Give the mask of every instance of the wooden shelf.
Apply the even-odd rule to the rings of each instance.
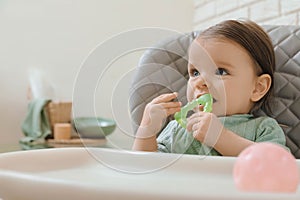
[[[47,140],[47,144],[52,147],[74,147],[72,146],[77,147],[79,146],[84,147],[84,146],[91,147],[97,147],[105,145],[107,141],[105,138],[98,139],[82,138],[73,138],[69,140],[61,140],[49,139]]]

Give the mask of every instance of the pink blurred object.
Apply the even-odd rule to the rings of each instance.
[[[272,143],[263,142],[265,143],[257,143],[250,146],[240,153],[235,164],[233,170],[233,176],[235,184],[237,188],[244,191],[261,192],[283,192],[287,193],[296,192],[299,182],[299,173],[297,165],[296,160],[287,150],[280,146]]]

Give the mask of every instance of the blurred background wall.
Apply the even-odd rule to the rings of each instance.
[[[20,127],[26,115],[28,102],[27,97],[27,89],[29,85],[28,76],[28,71],[33,68],[39,70],[53,87],[55,92],[55,99],[61,101],[72,101],[73,86],[81,65],[93,49],[98,45],[117,34],[133,29],[147,27],[155,27],[173,30],[180,32],[187,32],[192,30],[192,23],[194,7],[192,0],[25,0],[0,0],[0,22],[1,26],[0,35],[0,123],[0,145],[17,144],[19,139],[23,136]],[[106,84],[111,85],[123,75],[119,72],[124,72],[136,66],[141,52],[123,57],[115,65],[114,70],[109,73]],[[108,105],[99,105],[99,114],[103,117],[113,117]],[[104,94],[108,91],[100,91]],[[117,138],[123,138],[115,134]],[[107,90],[112,89],[107,86]]]

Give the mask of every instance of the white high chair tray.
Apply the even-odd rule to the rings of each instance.
[[[99,148],[58,148],[56,149],[49,149],[25,151],[6,153],[0,154],[0,199],[20,199],[24,200],[28,199],[32,200],[37,199],[71,199],[75,200],[80,199],[159,199],[181,199],[236,199],[240,200],[245,199],[300,199],[300,191],[299,186],[296,193],[289,194],[281,193],[252,193],[239,191],[235,188],[232,175],[232,169],[236,158],[226,157],[214,157],[210,156],[204,157],[192,155],[162,154],[164,153],[143,153],[109,149]],[[300,163],[298,159],[297,163],[300,171]]]

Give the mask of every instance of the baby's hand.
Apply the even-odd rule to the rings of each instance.
[[[181,102],[172,102],[172,100],[176,98],[178,94],[176,93],[168,93],[159,96],[154,99],[149,103],[146,105],[143,116],[141,124],[142,127],[147,129],[147,130],[153,134],[157,134],[161,128],[164,121],[168,116],[177,112],[180,111],[181,106]]]
[[[219,137],[223,132],[225,129],[223,125],[220,121],[215,114],[211,113],[203,112],[197,112],[192,115],[188,120],[187,125],[187,129],[189,132],[193,132],[193,137],[197,140],[206,145],[213,147],[217,142]]]

